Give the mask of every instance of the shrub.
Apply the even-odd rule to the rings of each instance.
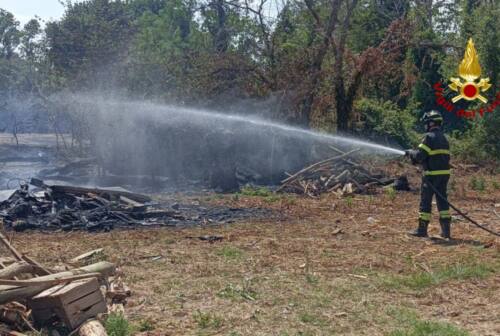
[[[199,310],[197,312],[193,314],[193,318],[197,324],[200,329],[204,329],[211,328],[216,329],[220,328],[223,324],[223,320],[219,317],[210,313],[206,313]]]
[[[241,194],[247,196],[253,196],[268,197],[273,195],[272,191],[265,187],[264,187],[245,186],[241,188]]]
[[[470,185],[471,189],[478,191],[484,191],[486,188],[486,183],[484,178],[483,177],[479,177],[473,176],[470,182]]]
[[[419,138],[418,133],[412,128],[416,121],[412,113],[410,108],[402,110],[395,103],[388,101],[381,101],[363,98],[356,102],[355,107],[365,119],[363,129],[363,133],[368,133],[387,138],[393,139],[399,143],[402,147],[409,148],[418,142]]]
[[[131,334],[131,330],[130,325],[127,319],[122,315],[124,314],[111,313],[108,317],[105,322],[105,327],[106,331],[109,336],[127,336]]]

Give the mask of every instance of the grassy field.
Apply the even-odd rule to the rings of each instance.
[[[108,259],[120,265],[123,278],[134,292],[126,308],[126,321],[115,315],[107,321],[116,336],[127,333],[149,335],[294,335],[388,335],[392,336],[449,335],[500,335],[500,241],[462,221],[454,221],[453,234],[457,240],[451,244],[407,237],[405,233],[416,225],[418,192],[394,193],[339,198],[333,195],[312,199],[288,195],[273,195],[262,190],[255,194],[248,191],[240,194],[202,196],[198,201],[214,204],[267,207],[276,210],[276,218],[215,227],[200,227],[180,230],[151,229],[93,234],[81,233],[63,233],[51,234],[31,233],[13,234],[12,238],[15,245],[43,263],[56,264],[94,248],[104,247]],[[451,200],[479,221],[489,223],[498,231],[500,207],[499,175],[463,171],[450,184]],[[192,238],[201,235],[223,235],[223,241],[211,243]],[[434,215],[430,233],[438,233],[437,219]],[[413,186],[419,185],[415,174],[411,179]]]

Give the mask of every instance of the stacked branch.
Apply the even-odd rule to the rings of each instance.
[[[277,191],[281,191],[307,195],[313,197],[317,196],[323,193],[334,192],[342,194],[363,193],[368,193],[372,191],[375,186],[384,186],[394,183],[395,179],[386,177],[382,174],[372,172],[361,164],[354,161],[351,156],[360,150],[356,149],[345,153],[335,148],[339,155],[313,164],[303,169],[283,180],[281,185]]]

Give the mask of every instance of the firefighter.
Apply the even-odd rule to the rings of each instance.
[[[411,158],[412,164],[421,163],[424,170],[422,178],[420,207],[419,211],[418,229],[409,233],[413,236],[420,237],[428,237],[427,231],[431,216],[432,199],[435,193],[430,184],[435,188],[440,195],[436,194],[436,199],[441,229],[441,237],[447,239],[451,239],[451,234],[450,230],[451,218],[447,196],[447,186],[450,176],[450,158],[449,145],[448,141],[444,135],[442,129],[443,118],[439,112],[432,110],[424,114],[422,120],[426,128],[426,133],[421,143],[416,150],[408,150],[404,153]]]

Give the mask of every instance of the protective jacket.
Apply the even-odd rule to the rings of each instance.
[[[410,151],[410,158],[415,162],[422,163],[424,170],[424,175],[450,175],[450,163],[449,165],[450,157],[449,144],[441,129],[435,128],[426,134],[418,148],[418,149]]]

